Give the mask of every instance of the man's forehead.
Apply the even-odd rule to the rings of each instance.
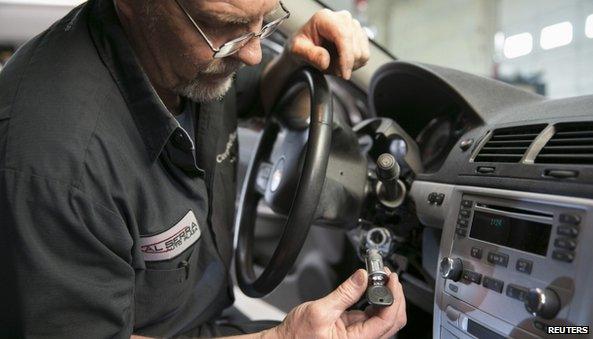
[[[195,1],[197,8],[195,8],[203,14],[207,14],[222,21],[242,23],[258,22],[262,17],[271,12],[279,6],[279,0],[198,0]]]

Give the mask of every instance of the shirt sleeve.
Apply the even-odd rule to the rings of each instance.
[[[0,170],[0,258],[4,272],[0,273],[0,299],[2,303],[0,319],[0,337],[72,337],[85,338],[130,337],[133,325],[133,306],[134,272],[131,263],[132,239],[122,219],[115,213],[90,200],[82,191],[70,185],[41,177],[7,169]]]

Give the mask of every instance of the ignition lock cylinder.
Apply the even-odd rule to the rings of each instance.
[[[372,248],[367,250],[365,258],[366,269],[368,273],[368,285],[366,295],[369,304],[384,307],[389,306],[393,304],[393,295],[386,285],[389,278],[387,274],[384,270],[383,258],[379,250],[375,248]]]

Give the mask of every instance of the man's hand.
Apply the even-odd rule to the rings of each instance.
[[[352,17],[349,11],[334,12],[327,9],[317,11],[310,19],[292,38],[289,43],[288,48],[292,55],[322,71],[349,79],[353,71],[363,66],[368,62],[370,54],[368,37],[358,21]]]
[[[368,61],[370,56],[369,41],[365,32],[358,21],[352,18],[351,14],[347,11],[335,12],[324,9],[314,14],[305,25],[298,30],[289,41],[282,55],[270,63],[264,71],[261,83],[261,92],[264,111],[268,112],[279,94],[279,92],[289,75],[304,64],[308,64],[326,73],[339,76],[345,79],[350,79],[353,71],[365,65]]]
[[[405,301],[401,285],[396,274],[390,272],[388,286],[394,295],[394,302],[391,306],[383,308],[368,308],[364,311],[355,310],[351,311],[345,311],[357,302],[365,292],[367,285],[367,276],[366,271],[360,269],[329,295],[321,299],[299,305],[289,313],[283,323],[274,329],[276,336],[283,338],[383,338],[391,336],[402,328],[406,323]]]

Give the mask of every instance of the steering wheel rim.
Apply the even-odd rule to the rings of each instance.
[[[257,190],[257,183],[260,166],[271,154],[273,145],[281,126],[273,120],[271,113],[266,117],[266,124],[258,142],[243,184],[235,227],[235,266],[238,285],[245,294],[251,297],[262,297],[268,294],[282,281],[294,264],[307,237],[311,224],[314,220],[317,207],[324,183],[331,148],[333,113],[329,86],[323,74],[313,68],[304,68],[294,72],[284,87],[284,93],[278,103],[292,99],[287,97],[304,84],[310,95],[310,117],[307,146],[302,168],[284,227],[283,233],[269,262],[258,278],[253,267],[253,243],[258,200],[265,195]],[[271,180],[267,180],[265,186],[269,189]]]

